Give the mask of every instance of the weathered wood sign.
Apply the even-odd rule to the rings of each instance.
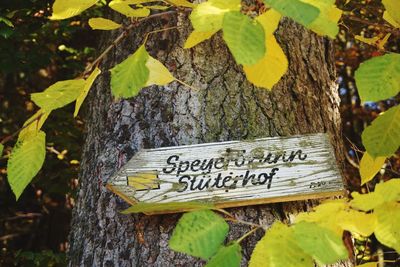
[[[246,141],[233,141],[182,146],[143,150],[139,152],[111,178],[108,187],[114,192],[131,204],[141,201],[149,203],[183,202],[192,201],[210,201],[221,207],[227,207],[325,197],[342,194],[344,189],[341,176],[337,168],[333,151],[326,134],[314,134],[310,135],[287,137],[275,137]]]

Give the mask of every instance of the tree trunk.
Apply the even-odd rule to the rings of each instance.
[[[151,35],[147,44],[147,51],[166,65],[175,76],[199,89],[192,90],[175,82],[165,87],[154,86],[145,89],[135,98],[114,100],[110,94],[110,75],[105,71],[90,93],[86,143],[83,149],[79,196],[74,210],[70,237],[69,266],[202,266],[202,261],[170,250],[168,246],[169,238],[180,214],[172,214],[157,216],[133,215],[123,215],[118,212],[129,206],[105,188],[104,184],[108,178],[132,157],[139,149],[182,145],[231,140],[242,140],[270,136],[282,136],[321,132],[331,133],[332,144],[336,147],[338,163],[342,162],[341,153],[340,120],[332,42],[317,36],[288,19],[282,20],[276,35],[289,60],[289,70],[273,91],[256,88],[247,81],[240,67],[236,64],[219,34],[192,49],[184,50],[182,46],[190,31],[187,16],[181,15],[176,19],[170,17],[143,25],[129,36],[100,67],[109,69],[135,51],[142,41],[145,33],[152,29],[178,25],[183,27],[176,30]],[[269,225],[278,220],[289,222],[292,214],[306,210],[312,205],[312,201],[300,201],[229,209],[236,217],[252,222]],[[246,266],[256,243],[264,234],[260,229],[257,234],[244,240],[242,266]],[[237,239],[249,230],[248,226],[231,224],[229,240]],[[103,42],[108,44],[116,37],[108,35]]]

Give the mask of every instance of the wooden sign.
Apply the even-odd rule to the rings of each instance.
[[[316,198],[343,194],[344,188],[341,176],[337,168],[333,150],[326,134],[314,134],[290,137],[275,137],[244,141],[234,141],[170,147],[143,150],[139,152],[109,180],[108,188],[117,194],[127,202],[133,204],[139,201],[150,203],[185,202],[192,201],[205,201],[214,203],[219,207],[227,207]]]

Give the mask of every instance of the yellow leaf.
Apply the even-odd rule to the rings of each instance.
[[[25,128],[23,128],[19,134],[18,139],[20,141],[22,141],[29,137],[38,133],[51,112],[47,112],[42,109],[40,109],[24,123]]]
[[[356,265],[356,267],[376,267],[378,266],[378,262],[367,262],[369,263],[365,263],[360,265]]]
[[[127,0],[128,1],[120,0],[114,0],[109,3],[109,7],[114,10],[128,17],[146,17],[150,15],[150,10],[147,8],[139,8],[135,9],[129,6],[132,5],[137,4],[141,1]]]
[[[296,244],[296,240],[294,238],[293,229],[279,222],[275,222],[265,235],[256,245],[255,249],[254,249],[249,263],[249,267],[278,267],[282,266],[287,267],[304,267],[313,266],[312,258],[308,255]]]
[[[335,215],[337,224],[344,230],[359,234],[363,236],[370,236],[374,232],[377,222],[376,217],[374,213],[366,213],[353,210],[345,210],[341,211]]]
[[[362,36],[358,35],[355,36],[355,40],[356,39],[367,44],[378,47],[379,49],[384,50],[384,47],[388,40],[391,35],[391,33],[387,33],[381,40],[381,37],[379,36],[375,36],[371,38],[366,38]]]
[[[366,194],[360,194],[356,192],[351,193],[354,200],[350,201],[350,205],[354,208],[365,211],[371,210],[385,203],[395,201],[400,201],[400,178],[394,178],[386,182],[377,184],[374,192]]]
[[[185,50],[186,49],[191,48],[196,45],[200,43],[209,38],[217,32],[215,31],[205,32],[193,31],[189,36],[184,45]]]
[[[338,199],[336,200],[330,200],[326,201],[315,207],[315,211],[306,213],[301,213],[297,215],[295,219],[296,223],[301,221],[314,222],[325,228],[329,229],[338,235],[342,235],[344,229],[338,225],[337,220],[337,214],[343,210],[347,209],[347,202],[343,199]]]
[[[196,4],[188,2],[189,1],[183,0],[167,0],[167,2],[175,6],[179,6],[184,7],[192,8],[196,6]]]
[[[378,240],[383,244],[389,247],[394,248],[400,254],[400,203],[394,202],[388,202],[376,208],[375,211],[377,218],[377,225],[375,231],[375,235]]]
[[[286,72],[288,67],[288,62],[286,56],[277,42],[273,33],[277,29],[281,16],[277,11],[272,9],[256,18],[262,26],[265,34],[266,52],[263,58],[254,65],[244,65],[243,68],[247,78],[250,82],[259,87],[270,89],[277,83]]]
[[[380,38],[379,36],[375,36],[371,38],[367,38],[359,35],[355,35],[355,39],[367,44],[375,46],[378,41]]]
[[[398,0],[382,0],[382,2],[386,10],[390,16],[396,23],[397,25],[400,24],[400,1]]]
[[[149,57],[146,63],[146,67],[148,68],[149,72],[149,76],[145,86],[156,85],[165,85],[175,80],[175,79],[171,74],[169,71],[162,63],[155,59],[150,56]]]
[[[373,209],[378,206],[384,203],[384,201],[383,197],[375,192],[373,192],[366,194],[359,194],[358,192],[354,192],[350,195],[354,198],[350,202],[351,207],[357,209],[364,211],[368,211]]]
[[[52,16],[49,18],[52,20],[60,20],[69,18],[77,15],[94,5],[94,4],[98,2],[98,0],[55,0],[55,1],[52,8],[53,10]]]
[[[400,28],[400,23],[396,22],[393,18],[389,13],[388,11],[385,11],[383,15],[383,19],[384,19],[389,23],[395,27],[398,28]]]
[[[82,104],[84,101],[92,85],[97,77],[101,72],[101,70],[100,69],[96,67],[95,69],[85,81],[85,84],[81,92],[76,101],[74,115],[74,117],[76,117]]]
[[[119,24],[111,20],[99,17],[100,18],[90,18],[88,22],[90,27],[93,29],[102,30],[113,30],[121,27],[121,24]]]
[[[360,162],[360,166],[361,184],[362,185],[368,182],[373,179],[376,174],[380,171],[386,159],[386,157],[380,157],[374,158],[370,156],[367,152],[365,152]]]

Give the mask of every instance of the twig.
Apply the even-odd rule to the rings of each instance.
[[[258,227],[256,228],[254,228],[250,231],[245,234],[237,240],[235,241],[238,243],[239,243],[244,240],[244,239],[252,234],[259,229],[261,228]]]
[[[81,77],[85,77],[85,75],[89,73],[93,68],[93,67],[97,66],[104,57],[117,45],[125,38],[127,37],[129,32],[134,28],[143,22],[156,18],[163,16],[167,16],[170,15],[175,14],[178,12],[174,10],[174,11],[161,12],[161,13],[154,14],[139,20],[135,20],[127,27],[125,29],[99,56],[90,64],[80,76]]]
[[[0,141],[0,143],[4,145],[6,143],[11,140],[16,136],[23,130],[28,127],[33,123],[38,121],[41,117],[44,114],[42,113],[41,113],[34,119],[25,125],[20,128],[12,134],[5,137]]]
[[[373,27],[379,28],[386,32],[392,33],[397,35],[400,34],[400,30],[397,29],[383,24],[379,24],[366,20],[360,18],[355,16],[346,16],[345,19],[347,19],[365,24],[371,26],[375,26]]]

